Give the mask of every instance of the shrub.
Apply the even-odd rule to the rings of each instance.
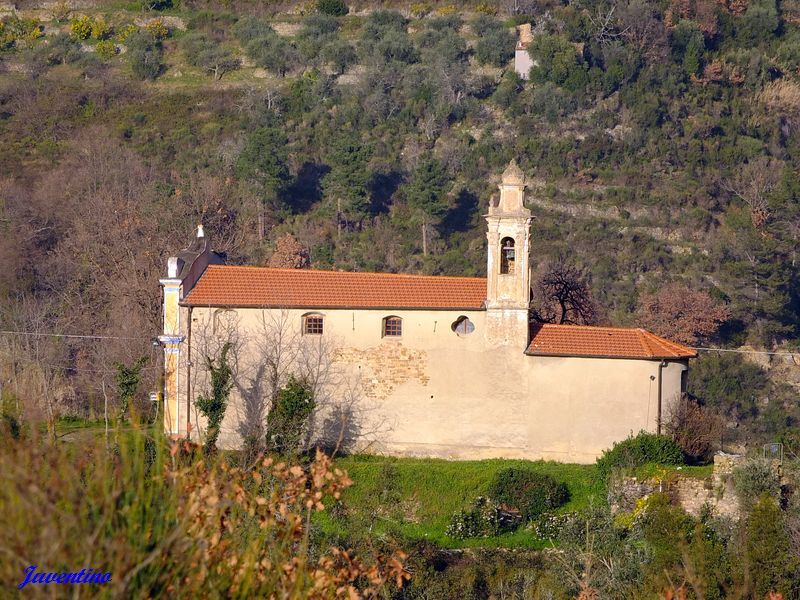
[[[233,30],[234,34],[242,45],[247,45],[252,41],[276,35],[275,31],[270,25],[258,18],[246,16],[242,18],[234,25]]]
[[[145,27],[146,31],[150,33],[155,39],[160,40],[166,39],[169,35],[169,30],[168,28],[161,19],[156,19],[149,22]]]
[[[115,371],[115,379],[117,386],[117,392],[120,402],[119,415],[121,419],[125,420],[128,416],[129,410],[138,390],[141,380],[141,372],[146,363],[146,357],[140,357],[129,366],[119,362],[114,363]]]
[[[750,460],[733,470],[733,476],[734,484],[738,495],[744,506],[749,506],[756,502],[764,493],[775,499],[779,499],[781,490],[779,477],[768,460]]]
[[[73,64],[81,62],[87,57],[81,50],[80,46],[73,37],[65,33],[61,33],[49,38],[49,44],[45,48],[47,63],[51,65],[62,64]]]
[[[431,10],[429,5],[425,3],[412,3],[410,7],[410,11],[412,15],[416,18],[422,18],[426,16]]]
[[[129,24],[121,28],[116,31],[115,41],[119,43],[126,43],[129,37],[138,30],[136,26],[132,24]]]
[[[110,37],[112,33],[112,29],[104,20],[100,19],[96,19],[91,22],[91,37],[96,40],[104,40]]]
[[[33,18],[30,19],[14,16],[0,19],[0,50],[9,48],[19,42],[31,42],[43,36],[43,29],[38,20]]]
[[[126,55],[131,66],[132,71],[135,77],[142,80],[151,79],[155,79],[160,73],[163,66],[161,60],[163,53],[161,43],[146,32],[138,31],[129,36],[128,41],[128,51]]]
[[[690,398],[684,397],[668,408],[664,425],[665,432],[679,445],[685,456],[691,462],[696,463],[703,462],[709,459],[715,446],[719,443],[724,424],[721,418],[709,409],[703,407]]]
[[[775,597],[771,592],[778,592],[782,598],[796,598],[799,591],[796,576],[798,566],[798,559],[793,553],[789,536],[785,526],[785,518],[780,508],[774,499],[765,494],[758,499],[747,519],[746,528],[746,558],[752,578],[753,593],[755,598]]]
[[[615,443],[610,450],[605,450],[601,457],[597,459],[597,467],[604,480],[615,469],[632,469],[650,463],[669,465],[676,465],[683,464],[683,454],[680,447],[668,436],[653,434],[642,431],[638,435],[630,437],[624,441]]]
[[[522,518],[526,521],[532,520],[545,512],[559,507],[569,500],[569,492],[565,484],[558,482],[551,476],[535,472],[524,468],[512,467],[499,471],[496,475],[489,488],[489,496],[498,503],[520,511]]]
[[[494,502],[488,498],[482,496],[477,498],[472,508],[455,512],[445,532],[447,536],[457,539],[465,539],[475,537],[486,537],[498,535],[504,532],[514,530],[519,524],[520,520],[518,516],[503,510]]]
[[[545,540],[554,540],[559,538],[566,527],[574,521],[577,517],[576,513],[555,514],[549,513],[542,513],[532,525],[532,529],[538,538]]]
[[[90,38],[92,34],[92,20],[86,15],[73,19],[70,26],[70,30],[73,36],[78,39],[83,40]]]
[[[98,56],[105,60],[108,60],[112,58],[117,54],[118,50],[116,44],[111,40],[104,40],[99,42],[96,46],[96,51]]]
[[[471,23],[471,27],[475,33],[480,38],[475,48],[475,55],[480,64],[489,64],[495,66],[504,66],[514,55],[514,37],[504,25],[495,19],[486,15],[481,15]]]
[[[348,14],[349,10],[346,4],[343,0],[318,0],[317,5],[317,10],[322,13],[334,16],[343,16]]]
[[[281,453],[295,453],[300,449],[309,418],[315,407],[314,394],[307,382],[297,379],[292,376],[284,388],[279,391],[277,398],[271,407],[267,416],[268,438],[268,446],[271,450]]]

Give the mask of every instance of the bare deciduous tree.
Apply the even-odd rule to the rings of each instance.
[[[335,358],[339,341],[331,335],[303,335],[296,314],[288,310],[266,309],[251,313],[246,321],[236,310],[217,309],[205,312],[193,326],[193,356],[192,395],[196,396],[200,389],[208,385],[208,375],[202,367],[202,357],[217,355],[225,344],[229,344],[235,394],[228,409],[232,412],[223,431],[226,436],[238,434],[242,439],[247,453],[251,458],[263,451],[268,434],[266,420],[270,409],[292,376],[307,384],[313,393],[315,408],[310,416],[302,438],[304,447],[323,446],[328,452],[339,452],[355,442],[385,429],[380,419],[367,419],[368,408],[363,404],[361,381]],[[198,431],[202,431],[201,424],[197,422]]]
[[[587,274],[585,270],[567,262],[563,258],[545,265],[537,277],[533,277],[533,298],[531,309],[533,320],[544,323],[573,324],[592,324],[597,321],[598,308],[591,292]]]
[[[503,4],[503,8],[506,13],[510,15],[529,15],[534,13],[538,7],[537,3],[533,0],[504,0]]]
[[[589,14],[588,18],[594,31],[593,36],[597,42],[604,45],[609,44],[619,39],[626,34],[629,28],[623,28],[619,27],[615,13],[617,6],[613,4],[608,7],[597,6],[594,14]]]
[[[740,199],[749,207],[753,224],[758,229],[764,227],[770,219],[769,202],[769,196],[780,181],[783,169],[783,162],[769,157],[759,157],[743,165],[735,171],[730,178],[722,182],[722,187],[732,194]]]
[[[637,319],[643,326],[657,334],[682,343],[693,344],[716,333],[722,323],[730,318],[730,312],[726,306],[717,303],[705,292],[691,289],[681,283],[672,283],[653,294],[644,294],[640,299]]]
[[[654,6],[644,0],[628,0],[620,3],[616,13],[618,18],[620,31],[624,32],[623,37],[634,50],[649,61],[658,61],[663,59],[667,56],[669,48],[667,31]]]

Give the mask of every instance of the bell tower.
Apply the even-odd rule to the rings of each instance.
[[[495,195],[490,201],[488,214],[486,215],[488,248],[487,267],[487,339],[496,344],[521,344],[524,348],[528,335],[528,312],[530,297],[529,251],[531,212],[524,205],[526,183],[524,173],[513,159],[502,175],[499,198]]]

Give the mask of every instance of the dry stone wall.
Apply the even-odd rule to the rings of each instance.
[[[719,453],[714,458],[714,468],[711,478],[699,478],[681,475],[679,471],[663,480],[648,478],[624,477],[609,484],[608,498],[612,513],[631,512],[635,507],[638,499],[660,492],[667,493],[673,501],[694,517],[699,517],[705,506],[717,516],[738,520],[741,515],[740,503],[733,486],[733,470],[744,460],[743,456]]]

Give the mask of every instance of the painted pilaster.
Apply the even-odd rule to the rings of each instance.
[[[168,278],[161,279],[160,283],[163,289],[163,331],[159,339],[164,351],[164,425],[166,434],[179,435],[182,431],[182,419],[186,420],[185,415],[181,415],[180,404],[181,385],[180,378],[180,362],[181,348],[184,338],[181,334],[180,309],[179,304],[181,292],[181,279],[177,278],[178,270],[177,259],[171,258],[168,264]]]

